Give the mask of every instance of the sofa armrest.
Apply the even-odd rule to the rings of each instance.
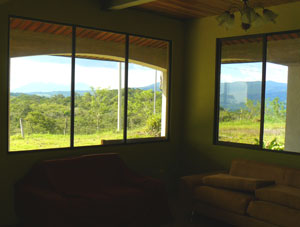
[[[222,171],[218,171],[205,173],[190,175],[181,177],[180,180],[180,189],[188,190],[189,192],[193,192],[194,188],[197,186],[203,185],[203,183],[202,179],[206,176],[222,173],[227,173],[227,171],[223,170]]]
[[[184,208],[185,209],[185,213],[189,213],[193,210],[194,198],[194,191],[197,186],[199,186],[203,185],[203,180],[202,182],[203,177],[215,174],[224,173],[228,173],[228,171],[222,170],[218,171],[204,173],[191,175],[181,177],[179,180],[179,189],[178,194],[179,192],[179,198],[180,202]]]

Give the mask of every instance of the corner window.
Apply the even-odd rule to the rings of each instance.
[[[300,83],[298,69],[300,65],[300,32],[287,32],[285,33],[268,34],[245,37],[218,39],[218,52],[217,63],[218,61],[217,79],[215,139],[215,144],[233,145],[281,151],[300,152],[300,132],[300,127],[297,126],[300,119],[299,111],[300,107],[300,98],[298,90]]]
[[[10,17],[10,24],[9,51],[10,57],[9,82],[9,151],[43,150],[47,149],[68,148],[163,140],[167,139],[169,78],[169,41],[161,40],[111,32],[77,26],[72,26],[15,17]]]

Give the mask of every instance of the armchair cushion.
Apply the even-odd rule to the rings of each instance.
[[[140,213],[141,209],[144,205],[144,204],[148,204],[145,193],[141,190],[130,187],[107,187],[96,193],[84,193],[79,196],[71,196],[67,198],[69,207],[68,214],[72,216],[81,217],[91,218],[100,216],[102,222],[111,223],[116,219],[116,214],[118,214],[118,218],[128,221],[134,217],[138,213]]]

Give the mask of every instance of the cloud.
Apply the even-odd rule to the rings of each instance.
[[[57,59],[53,61],[40,61],[34,57],[20,57],[18,58],[12,58],[10,65],[10,89],[13,90],[15,89],[31,83],[53,83],[67,85],[71,85],[71,60],[68,64],[64,58],[64,63],[59,63]],[[115,67],[108,67],[104,62],[103,66],[97,62],[96,66],[92,66],[91,63],[87,66],[80,64],[76,64],[75,69],[75,83],[83,83],[94,87],[114,89],[118,87],[119,71],[117,62]],[[154,84],[155,70],[136,65],[134,67],[130,67],[129,74],[129,87],[141,87]],[[123,63],[122,72],[122,87],[124,87],[124,65]],[[158,74],[158,81],[161,73],[160,71]],[[61,58],[60,56],[55,58]]]
[[[244,82],[249,81],[262,81],[262,63],[241,63],[239,64],[226,64],[222,65],[221,72],[221,82],[235,82],[239,81],[239,82],[243,81]],[[266,80],[269,81],[273,81],[283,83],[287,83],[288,73],[288,68],[287,66],[279,65],[280,64],[267,63]]]

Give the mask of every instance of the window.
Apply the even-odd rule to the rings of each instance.
[[[9,78],[10,82],[9,109],[9,152],[15,151],[38,150],[89,146],[163,140],[167,139],[169,78],[169,41],[99,30],[72,25],[72,26],[15,17],[10,17],[10,68]]]
[[[129,90],[128,95],[128,115],[127,119],[128,131],[128,138],[132,139],[139,138],[166,137],[167,117],[167,108],[168,82],[169,46],[167,42],[134,36],[130,36],[129,39],[129,60],[128,83]],[[151,60],[145,61],[139,58],[141,52]]]
[[[125,51],[125,45],[126,35],[77,27],[76,30],[76,48],[75,71],[75,107],[74,140],[74,146],[78,146],[101,145],[103,142],[115,140],[116,142],[121,143],[123,138],[124,96],[124,73]],[[94,39],[88,38],[89,36],[96,37],[101,37]],[[116,38],[118,41],[116,46]]]
[[[300,127],[298,123],[300,119],[299,111],[300,109],[300,97],[298,89],[300,85],[300,57],[300,32],[294,32],[276,33],[242,37],[218,39],[218,43],[216,88],[216,107],[215,144],[234,145],[280,151],[300,152]]]
[[[71,99],[71,73],[72,33],[72,27],[54,24],[37,22],[13,18],[10,24],[10,90],[9,115],[9,151],[42,149],[70,147],[70,116],[71,111],[70,107]],[[63,31],[65,35],[58,35],[59,30]]]

